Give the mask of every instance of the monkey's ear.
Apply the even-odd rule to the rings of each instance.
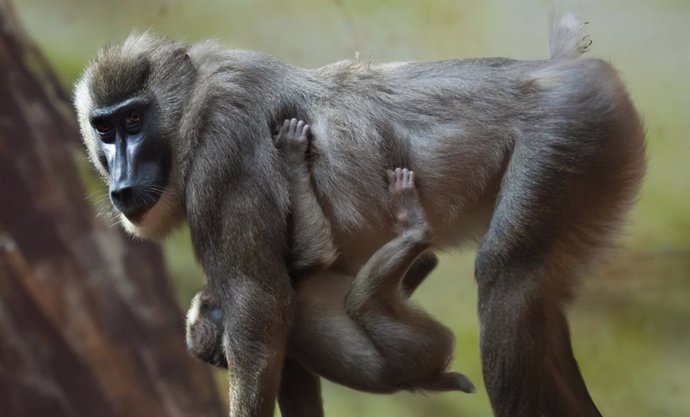
[[[188,49],[185,45],[185,47],[179,47],[174,50],[172,54],[172,61],[174,66],[183,70],[184,71],[188,71],[191,73],[195,73],[196,69],[188,53]]]
[[[182,47],[175,49],[173,53],[174,60],[180,63],[186,63],[191,61],[191,60],[188,54],[188,50],[187,47]]]

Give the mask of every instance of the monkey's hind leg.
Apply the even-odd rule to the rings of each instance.
[[[390,174],[391,194],[401,200],[398,221],[401,229],[398,236],[378,250],[360,270],[346,298],[346,310],[348,315],[367,335],[382,358],[380,379],[394,389],[422,389],[440,391],[458,390],[472,393],[474,387],[464,375],[444,372],[452,356],[454,341],[451,331],[424,312],[409,305],[407,297],[435,265],[435,257],[425,257],[423,263],[417,265],[415,271],[409,271],[411,265],[429,245],[430,233],[428,224],[414,187],[414,173],[399,169]],[[403,277],[410,280],[406,286],[404,295],[400,284]]]
[[[438,263],[438,258],[432,251],[426,251],[419,256],[413,263],[405,274],[402,280],[402,292],[405,297],[409,298],[436,267]]]
[[[615,134],[586,140],[553,135],[518,141],[504,177],[493,217],[488,230],[478,248],[475,271],[479,292],[479,314],[481,326],[481,351],[484,379],[496,417],[593,417],[601,415],[590,396],[573,355],[564,308],[572,298],[579,277],[609,242],[636,193],[640,177],[640,160],[627,150]]]

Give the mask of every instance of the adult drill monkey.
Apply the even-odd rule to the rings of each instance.
[[[314,154],[310,160],[315,189],[330,220],[340,254],[333,265],[351,273],[383,243],[391,238],[393,221],[385,194],[385,169],[403,165],[415,171],[423,204],[436,235],[435,247],[448,247],[481,237],[476,260],[483,373],[494,412],[497,416],[598,416],[573,356],[563,306],[571,299],[580,274],[610,242],[638,191],[644,170],[644,133],[638,115],[614,69],[602,60],[576,58],[585,50],[578,20],[567,14],[552,25],[549,61],[492,59],[371,65],[346,61],[311,70],[300,69],[258,53],[226,50],[210,42],[191,46],[145,34],[132,36],[119,45],[104,48],[75,87],[80,127],[91,159],[109,183],[112,200],[128,230],[137,236],[159,238],[185,218],[190,227],[195,253],[226,313],[224,349],[230,371],[230,415],[235,416],[271,416],[279,385],[291,310],[291,288],[286,268],[289,203],[284,166],[272,144],[271,132],[283,118],[296,117],[312,124]],[[281,406],[289,412],[315,411],[304,405],[318,399],[318,384],[292,363],[283,376]],[[294,381],[306,389],[295,392]]]

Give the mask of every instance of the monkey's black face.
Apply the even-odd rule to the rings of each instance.
[[[109,184],[110,198],[114,207],[134,223],[139,219],[158,202],[169,179],[171,163],[171,147],[162,137],[158,112],[155,105],[150,99],[135,97],[110,106],[96,109],[90,113],[90,122],[100,140],[98,151],[98,159],[109,175]]]

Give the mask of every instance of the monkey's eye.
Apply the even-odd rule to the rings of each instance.
[[[142,120],[142,114],[138,111],[135,110],[128,112],[125,118],[125,127],[129,133],[136,133],[140,129]]]
[[[100,136],[104,139],[110,137],[113,131],[113,124],[106,120],[96,120],[93,124],[94,127]]]

